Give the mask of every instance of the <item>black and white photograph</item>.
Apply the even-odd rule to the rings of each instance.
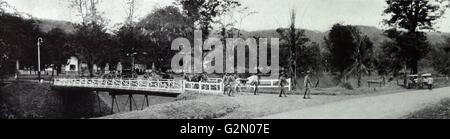
[[[450,119],[450,0],[445,0],[0,0],[0,120],[29,119],[166,119],[178,120],[201,119],[229,120],[330,119]],[[201,126],[186,122],[175,128],[179,134],[201,133],[209,136],[218,132],[247,132],[262,134],[275,130],[281,130],[263,122],[246,125]]]

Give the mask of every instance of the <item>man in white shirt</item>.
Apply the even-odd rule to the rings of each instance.
[[[433,89],[433,85],[434,79],[433,80],[432,76],[431,76],[427,78],[427,83],[430,90],[432,90]]]
[[[260,82],[259,81],[259,77],[256,73],[255,75],[249,77],[248,79],[248,83],[253,86],[255,87],[254,90],[254,95],[258,95],[258,87]]]

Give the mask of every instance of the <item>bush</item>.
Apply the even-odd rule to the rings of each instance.
[[[354,88],[350,83],[346,82],[347,83],[342,83],[341,86],[342,87],[349,90],[354,90]]]

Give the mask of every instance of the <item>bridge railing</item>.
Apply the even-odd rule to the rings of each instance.
[[[119,89],[124,90],[147,91],[153,91],[175,93],[184,93],[184,91],[195,91],[205,93],[219,93],[223,91],[222,83],[211,83],[193,82],[189,82],[181,80],[156,80],[134,79],[100,79],[78,78],[56,78],[53,85],[61,87],[79,87],[83,88],[104,89]]]
[[[77,78],[72,78],[74,79],[66,78],[58,78],[54,80],[54,86],[69,87],[80,87],[84,88],[105,89],[120,89],[124,90],[147,91],[159,91],[164,92],[181,93],[183,88],[183,81],[171,80],[145,80],[135,79],[137,80],[131,79],[99,79]]]
[[[216,83],[212,83],[196,82],[186,82],[188,81],[184,82],[184,90],[187,91],[193,91],[195,92],[206,93],[221,94],[223,91],[223,84],[220,82]]]
[[[265,88],[269,89],[278,88],[280,87],[280,80],[278,79],[262,79],[259,81],[260,83],[258,86],[258,88]],[[287,85],[284,87],[287,88],[290,92],[292,89],[292,79],[287,79]],[[254,86],[253,86],[247,83],[248,84],[243,84],[243,85],[241,84],[240,88],[249,88],[253,89],[256,87]]]
[[[117,89],[124,90],[147,91],[153,91],[173,93],[183,93],[186,91],[191,91],[203,93],[208,93],[219,94],[223,92],[224,88],[223,84],[219,78],[210,82],[190,82],[182,80],[173,80],[169,79],[165,80],[157,80],[135,79],[111,79],[89,78],[55,78],[53,85],[63,87],[79,87],[83,88],[104,89]],[[260,82],[259,88],[278,88],[280,80],[276,79],[261,79]],[[286,85],[287,90],[291,90],[291,79],[288,79],[288,85]],[[240,87],[254,88],[255,87],[248,84]]]

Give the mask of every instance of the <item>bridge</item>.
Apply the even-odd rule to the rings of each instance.
[[[167,79],[160,80],[140,79],[113,79],[91,78],[55,78],[52,84],[52,88],[56,90],[82,90],[85,92],[96,92],[97,97],[99,92],[108,92],[112,98],[111,107],[112,105],[111,113],[113,113],[115,104],[119,108],[116,98],[117,95],[128,95],[127,104],[129,101],[130,111],[133,109],[133,103],[137,107],[136,103],[132,95],[145,95],[145,103],[149,106],[148,96],[177,96],[186,92],[195,92],[199,93],[221,95],[224,91],[224,86],[221,78],[211,78],[204,82],[190,82],[185,80]],[[261,79],[258,88],[279,88],[279,79]],[[239,88],[249,88],[254,89],[254,86],[246,85],[241,84]],[[291,79],[288,79],[288,84],[286,88],[291,91]],[[144,103],[142,107],[144,109]]]

